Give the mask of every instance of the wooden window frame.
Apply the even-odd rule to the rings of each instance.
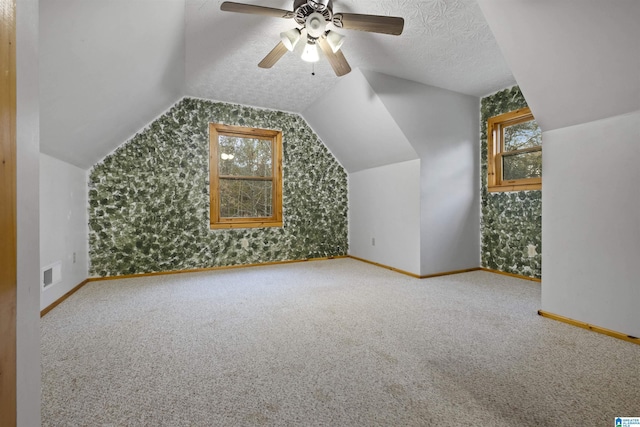
[[[282,216],[282,131],[226,125],[222,124],[210,123],[209,129],[210,133],[210,157],[209,161],[210,177],[210,229],[217,229],[273,227],[282,227],[283,223]],[[258,217],[228,218],[220,216],[220,191],[219,180],[224,177],[219,174],[218,147],[219,135],[235,137],[267,140],[271,142],[272,152],[272,198],[272,217]]]
[[[509,151],[505,153],[504,149],[503,130],[505,127],[533,120],[535,119],[529,108],[527,107],[489,118],[487,128],[488,152],[488,192],[501,192],[531,190],[541,190],[542,186],[542,178],[540,177],[519,179],[515,180],[503,180],[502,167],[502,158],[505,154],[520,154],[530,152],[542,151],[542,146]]]

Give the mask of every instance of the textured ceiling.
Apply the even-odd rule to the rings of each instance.
[[[221,0],[47,0],[39,3],[40,32],[40,121],[41,151],[83,168],[90,167],[142,128],[182,96],[187,95],[296,112],[303,112],[339,81],[324,58],[315,66],[316,76],[311,75],[311,66],[300,59],[299,54],[287,53],[271,70],[259,69],[256,64],[279,42],[279,32],[295,27],[293,20],[219,11]],[[342,49],[352,68],[378,72],[471,95],[479,96],[507,87],[515,82],[475,0],[366,0],[334,0],[334,11],[405,17],[405,29],[401,37],[346,30],[340,32],[348,37]],[[253,4],[292,10],[293,0],[237,0]]]
[[[420,1],[398,0],[367,1],[363,0],[334,0],[334,12],[343,12],[398,16],[405,18],[405,27],[402,36],[381,35],[351,30],[339,30],[347,37],[342,50],[352,68],[367,69],[470,95],[481,96],[516,83],[475,0],[426,0]],[[225,12],[220,11],[221,0],[186,0],[185,20],[186,24],[186,90],[188,95],[298,112],[302,111],[338,81],[324,57],[315,67],[315,76],[311,75],[311,66],[300,59],[298,54],[288,53],[271,69],[259,69],[256,64],[279,42],[279,33],[295,26],[294,20]],[[246,3],[292,10],[293,0],[244,0]]]
[[[279,42],[279,33],[294,26],[293,20],[219,11],[221,0],[45,0],[39,6],[40,139],[42,152],[84,168],[91,166],[184,95],[201,97],[302,113],[325,96],[339,81],[324,58],[315,66],[316,76],[311,76],[311,66],[300,59],[298,54],[287,53],[271,70],[259,69],[256,64]],[[638,56],[637,42],[638,0],[584,0],[578,9],[571,0],[334,0],[334,11],[405,17],[405,30],[401,37],[340,29],[347,38],[342,49],[352,68],[376,72],[479,97],[514,84],[511,68],[544,130],[632,110],[638,106]],[[291,10],[294,0],[237,0],[252,4]],[[501,45],[500,50],[478,3],[483,7]],[[511,69],[500,52],[506,53]]]

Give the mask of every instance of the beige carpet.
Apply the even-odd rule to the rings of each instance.
[[[540,284],[482,272],[419,280],[350,259],[210,272],[90,283],[42,319],[43,426],[451,426],[613,426],[615,416],[640,416],[640,346],[536,316],[540,299]]]

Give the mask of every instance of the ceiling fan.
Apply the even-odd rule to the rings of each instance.
[[[247,4],[226,1],[221,4],[221,11],[255,14],[294,20],[300,27],[293,28],[280,34],[281,40],[276,46],[258,65],[262,68],[270,68],[288,51],[293,51],[295,47],[302,38],[306,36],[306,44],[301,58],[308,62],[315,62],[319,61],[318,45],[327,58],[337,76],[343,76],[352,70],[340,49],[344,41],[344,36],[327,28],[330,23],[339,28],[394,35],[401,35],[404,25],[404,19],[399,17],[346,13],[333,13],[333,0],[294,0],[293,11]]]

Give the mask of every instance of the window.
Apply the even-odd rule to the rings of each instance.
[[[489,119],[487,131],[488,141],[488,188],[489,192],[530,190],[540,190],[542,185],[542,144],[541,131],[529,108],[525,108],[503,114]]]
[[[282,225],[282,167],[281,163],[282,143],[282,135],[280,131],[230,126],[210,123],[210,228],[221,228],[277,227]]]

